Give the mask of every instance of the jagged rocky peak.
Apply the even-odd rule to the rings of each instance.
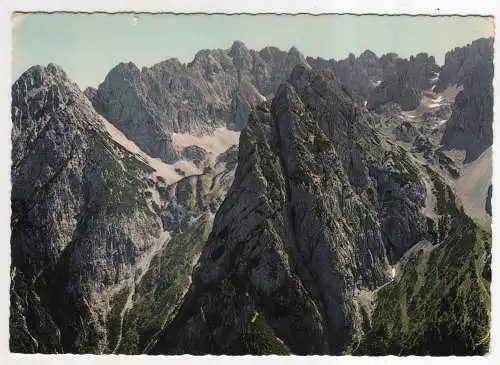
[[[105,83],[109,83],[111,88],[121,88],[126,87],[130,88],[137,84],[140,79],[141,74],[141,70],[132,62],[121,62],[110,70],[106,77],[104,81]]]
[[[123,72],[126,76],[127,72],[129,74],[136,75],[140,73],[140,70],[136,64],[130,61],[128,62],[121,62],[110,71],[110,73],[115,72]]]
[[[493,60],[493,51],[494,37],[488,38],[480,38],[463,47],[458,47],[446,53],[445,58],[445,62],[440,73],[436,88],[436,92],[441,92],[450,86],[462,84],[467,73],[470,73],[472,68],[478,63],[484,62],[484,60]]]
[[[50,113],[63,113],[66,109],[70,110],[80,105],[87,112],[92,109],[91,105],[81,93],[77,85],[67,78],[65,71],[57,65],[50,63],[45,67],[35,65],[22,74],[12,87],[12,114],[13,126],[12,137],[13,147],[12,152],[14,161],[21,160],[21,157],[30,153],[31,143],[36,140],[37,135],[47,127],[50,121]],[[69,128],[68,125],[61,124],[60,128]],[[61,119],[58,123],[66,123],[66,119]],[[80,121],[89,123],[93,120]],[[42,167],[40,166],[36,168],[36,172]]]
[[[448,54],[438,85],[441,89],[451,84],[459,84],[464,87],[456,96],[452,110],[452,114],[446,126],[441,142],[446,149],[457,149],[466,151],[465,162],[469,162],[479,157],[493,142],[493,132],[492,128],[493,118],[493,77],[494,73],[493,56],[493,38],[476,40],[464,48],[458,48]]]
[[[383,58],[379,58],[371,50],[366,50],[357,57],[351,52],[346,59],[340,60],[324,60],[320,58],[315,59],[308,57],[307,60],[315,69],[329,69],[333,71],[340,81],[361,98],[366,100],[369,96],[374,88],[381,82],[384,77],[384,64],[382,61]]]
[[[247,127],[241,134],[237,169],[234,182],[214,221],[213,229],[193,276],[193,283],[180,314],[166,329],[155,350],[160,353],[245,353],[250,350],[244,336],[257,320],[266,330],[277,351],[291,351],[298,354],[338,354],[349,352],[363,330],[363,304],[357,300],[358,290],[373,290],[390,280],[390,262],[428,234],[426,222],[420,211],[424,203],[424,187],[420,180],[418,169],[404,152],[387,150],[369,123],[370,116],[358,109],[331,73],[312,71],[303,66],[296,66],[287,82],[280,86],[274,99],[257,106],[250,115]]]
[[[422,90],[427,90],[434,86],[440,71],[440,67],[436,64],[434,56],[430,56],[426,53],[419,53],[414,57],[410,57],[410,69],[411,77],[416,80],[416,87]]]
[[[203,76],[210,81],[214,81],[214,77],[221,72],[236,72],[236,66],[228,52],[220,49],[212,50],[205,49],[197,52],[192,62],[188,63],[187,68],[188,70],[201,72]]]
[[[360,54],[359,58],[358,58],[360,62],[369,63],[373,63],[377,61],[378,59],[377,55],[372,51],[370,50],[365,50]]]
[[[160,62],[150,67],[142,67],[141,72],[144,75],[160,75],[165,74],[170,75],[172,74],[185,72],[186,68],[186,65],[181,63],[177,58],[170,58]],[[180,85],[173,84],[169,85],[173,90],[178,89]]]
[[[307,63],[306,59],[305,58],[302,53],[300,53],[296,47],[292,46],[288,52],[289,62],[290,63],[295,63],[296,65],[299,64],[305,67],[310,67]]]
[[[89,100],[89,101],[93,101],[96,98],[98,90],[95,88],[90,86],[86,88],[83,93]]]
[[[368,108],[376,110],[382,104],[394,102],[400,104],[401,108],[406,111],[416,109],[420,104],[423,91],[431,88],[435,82],[440,69],[435,63],[434,57],[430,57],[425,53],[420,53],[415,56],[411,56],[409,60],[397,58],[394,65],[390,67],[392,72],[384,74],[384,79],[372,92],[368,100]]]
[[[95,92],[90,89],[85,93],[91,100],[96,110],[133,141],[145,152],[153,157],[158,157],[168,163],[175,162],[180,156],[171,142],[171,133],[188,133],[199,136],[212,134],[216,128],[223,127],[239,131],[245,127],[250,108],[274,93],[278,85],[286,79],[295,64],[307,64],[304,58],[293,46],[288,53],[274,48],[267,48],[259,52],[248,50],[242,42],[236,40],[229,50],[204,50],[197,52],[192,62],[185,66],[174,59],[161,62],[151,67],[143,67],[141,71],[133,63],[121,63],[111,70]]]
[[[420,102],[422,90],[430,89],[435,84],[439,70],[434,58],[425,53],[419,53],[408,60],[400,58],[396,53],[385,54],[380,57],[370,50],[365,50],[357,57],[352,53],[345,59],[339,61],[308,57],[307,61],[314,69],[331,69],[339,79],[343,83],[355,94],[368,102],[369,109],[376,109],[382,104],[389,102],[395,102],[401,104],[404,110],[414,109]]]
[[[239,69],[252,70],[253,58],[250,52],[243,42],[239,41],[235,41],[231,47],[229,52],[229,56],[232,57],[234,65]]]
[[[27,92],[33,90],[54,85],[61,85],[66,84],[70,87],[76,85],[68,79],[65,71],[60,66],[50,63],[45,67],[38,65],[31,67],[20,76],[18,80],[13,84],[12,89],[13,96],[20,96],[22,92],[24,96],[27,96]]]
[[[32,78],[33,83],[26,85],[29,87],[35,88],[40,87],[45,80],[44,76],[45,77],[49,78],[51,77],[60,78],[60,80],[68,80],[66,72],[59,66],[53,63],[49,63],[47,66],[35,65],[31,67],[22,74],[19,78],[14,84],[22,82]]]

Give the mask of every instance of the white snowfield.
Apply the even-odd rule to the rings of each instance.
[[[443,97],[440,95],[439,94],[436,98],[432,99],[430,99],[427,105],[428,108],[432,108],[430,109],[441,107],[439,106],[443,105]]]
[[[463,90],[463,86],[462,85],[458,86],[457,85],[454,85],[450,86],[446,89],[440,93],[443,99],[453,102],[458,93]]]
[[[408,111],[402,111],[401,113],[404,118],[411,121],[416,121],[418,122],[423,113],[435,110],[448,105],[452,105],[456,96],[463,88],[462,86],[457,87],[456,85],[452,85],[440,93],[436,93],[427,91],[423,94],[420,104],[416,109]],[[441,120],[436,123],[437,127],[443,125],[448,120]]]
[[[224,152],[232,146],[239,143],[240,132],[232,131],[226,128],[217,128],[213,135],[202,136],[200,137],[185,133],[173,133],[172,136],[174,146],[178,151],[188,146],[195,145],[204,149],[208,152],[213,163],[217,156]]]
[[[436,83],[438,81],[440,73],[438,72],[434,72],[435,75],[431,80],[432,83]]]
[[[160,159],[151,157],[141,150],[134,142],[130,140],[119,130],[104,118],[100,117],[106,130],[114,140],[130,152],[138,156],[142,160],[154,169],[156,170],[156,175],[164,178],[166,183],[170,184],[180,180],[183,177],[174,170],[177,168],[185,172],[186,176],[198,174],[203,172],[190,161],[181,160],[173,164],[167,164],[161,161]]]
[[[486,214],[485,207],[488,188],[491,183],[492,175],[492,147],[490,147],[477,159],[463,166],[462,175],[456,183],[455,188],[463,203],[465,212],[474,218],[483,218]]]

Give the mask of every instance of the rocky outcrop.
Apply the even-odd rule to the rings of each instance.
[[[307,58],[308,63],[315,69],[325,69],[333,71],[338,79],[351,90],[362,99],[367,100],[373,91],[385,78],[394,73],[395,69],[396,63],[399,58],[396,54],[391,53],[378,57],[372,51],[366,50],[357,57],[351,53],[346,59],[340,60],[326,60],[319,58],[314,59],[310,57]]]
[[[458,47],[446,53],[445,58],[445,62],[440,73],[435,89],[436,92],[440,92],[453,85],[461,85],[464,83],[466,75],[470,73],[475,66],[480,63],[484,63],[485,59],[493,60],[493,47],[494,39],[491,37],[478,39],[463,47]]]
[[[132,63],[121,63],[111,70],[97,90],[88,89],[86,93],[99,113],[112,123],[149,155],[160,158],[167,163],[173,162],[179,157],[172,145],[171,133],[189,133],[197,136],[210,134],[218,127],[225,126],[234,130],[242,130],[245,126],[251,107],[261,102],[275,91],[276,87],[285,79],[295,65],[306,62],[303,56],[293,47],[287,53],[273,47],[267,47],[260,51],[248,50],[243,43],[236,41],[229,50],[203,50],[197,53],[193,61],[185,66],[175,59],[166,60],[148,68],[144,67],[140,69]]]
[[[368,108],[372,109],[376,109],[378,105],[390,102],[394,102],[399,104],[403,110],[413,110],[419,105],[422,97],[422,91],[431,88],[436,79],[440,68],[435,63],[434,57],[421,52],[408,60],[397,59],[395,67],[395,72],[386,76],[379,86],[374,89],[368,100]]]
[[[293,71],[288,82],[280,87],[273,102],[262,104],[251,114],[247,128],[242,133],[235,180],[215,219],[214,225],[198,266],[193,273],[193,283],[179,314],[166,329],[154,351],[160,353],[245,353],[249,348],[246,335],[256,317],[262,321],[270,338],[259,338],[258,343],[276,338],[295,354],[348,353],[363,330],[363,307],[356,299],[357,289],[373,290],[390,279],[390,264],[429,232],[426,221],[420,213],[424,203],[424,187],[419,178],[419,170],[401,149],[385,146],[370,125],[369,116],[356,107],[332,74],[321,75],[298,65]]]
[[[405,121],[400,124],[394,129],[394,133],[397,139],[407,143],[410,143],[417,137],[418,133],[417,129],[410,123]]]
[[[493,56],[492,39],[480,40],[462,49],[457,49],[456,53],[465,55],[474,54],[473,58],[465,58],[459,72],[464,74],[461,82],[463,89],[456,97],[452,110],[452,114],[446,126],[441,142],[446,149],[458,149],[466,151],[465,162],[470,162],[480,156],[493,143],[493,132],[492,128],[493,118]],[[447,59],[450,64],[455,65],[456,59],[453,52]],[[477,47],[487,48],[479,53]]]
[[[315,69],[331,70],[344,85],[363,100],[367,100],[369,108],[376,109],[388,102],[397,103],[405,110],[410,110],[416,108],[420,102],[422,90],[428,90],[435,84],[440,67],[435,64],[435,58],[424,53],[420,53],[407,59],[402,59],[394,53],[389,53],[378,57],[372,52],[367,50],[358,57],[351,54],[345,60],[324,60],[320,58],[307,58],[308,63]]]
[[[492,195],[492,185],[490,185],[487,192],[486,204],[485,209],[488,215],[492,216],[492,207],[491,203]]]
[[[232,170],[236,168],[238,161],[238,149],[239,151],[238,145],[233,145],[233,146],[229,148],[223,153],[218,156],[216,160],[216,167],[222,165],[223,165],[228,169]]]
[[[209,165],[209,157],[208,152],[204,149],[195,145],[184,147],[181,153],[182,157],[187,160],[192,162],[199,168],[203,168]]]

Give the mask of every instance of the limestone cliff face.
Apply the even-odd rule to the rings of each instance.
[[[83,348],[101,349],[102,335],[102,318],[91,310],[88,303],[99,300],[98,295],[105,285],[115,284],[129,277],[137,261],[159,238],[162,221],[151,211],[143,190],[155,182],[147,180],[147,168],[113,143],[105,134],[100,119],[84,96],[57,66],[51,64],[45,68],[32,67],[12,87],[13,142],[12,193],[12,237],[11,241],[14,295],[19,300],[27,295],[27,303],[17,302],[15,306],[21,315],[27,310],[26,332],[32,339],[30,346],[39,351],[53,347],[58,351],[77,351]],[[45,320],[38,324],[36,318],[28,316],[31,306],[38,306],[47,313]],[[49,344],[37,339],[41,333],[49,330],[45,327],[55,327]],[[14,338],[11,343],[17,346]]]
[[[454,76],[457,84],[463,85],[463,89],[456,97],[452,110],[452,114],[446,126],[441,142],[446,149],[460,149],[466,151],[465,163],[474,160],[493,144],[493,76],[494,72],[493,63],[493,38],[477,40],[466,47],[457,49],[447,55],[445,66],[446,74],[443,78],[440,85],[446,86]]]
[[[461,86],[465,80],[465,76],[479,63],[484,63],[485,58],[492,60],[493,56],[493,46],[494,40],[491,36],[490,38],[480,38],[463,47],[457,47],[454,49],[447,52],[445,56],[445,62],[440,73],[436,87],[436,91],[439,92],[444,90],[448,87],[456,84]]]
[[[280,87],[272,103],[261,104],[250,116],[247,128],[243,132],[240,143],[239,161],[233,185],[216,216],[212,232],[193,275],[193,284],[178,315],[166,329],[154,350],[161,353],[244,353],[248,351],[247,334],[256,318],[287,348],[296,353],[348,353],[363,331],[363,307],[357,299],[358,290],[373,290],[390,280],[390,262],[397,259],[410,247],[428,234],[427,222],[421,212],[425,202],[425,188],[419,177],[419,169],[402,151],[383,142],[371,126],[369,116],[356,107],[332,74],[319,74],[298,65],[287,82]]]
[[[422,52],[405,60],[394,53],[385,54],[380,57],[368,50],[356,57],[352,53],[344,60],[326,60],[319,58],[307,58],[308,63],[315,69],[325,69],[333,71],[338,79],[351,91],[362,99],[367,100],[369,109],[376,109],[389,102],[400,104],[403,110],[410,110],[417,107],[422,96],[422,90],[426,90],[432,87],[437,79],[440,68],[435,63],[434,57]]]
[[[12,87],[12,217],[11,350],[23,352],[112,352],[126,335],[121,333],[123,317],[134,301],[133,294],[152,258],[172,238],[169,250],[175,250],[176,242],[184,242],[176,237],[205,214],[209,214],[204,227],[211,227],[210,209],[215,212],[223,197],[221,190],[231,182],[230,172],[223,165],[214,170],[169,186],[155,176],[154,169],[111,138],[104,128],[103,121],[83,94],[58,66],[51,64],[46,67],[35,66],[26,71]],[[179,286],[180,294],[185,289],[194,261],[172,263],[172,271],[178,263],[184,270],[171,274],[169,281],[185,283]],[[196,239],[197,244],[188,251],[197,256],[204,241]],[[188,219],[171,215],[174,203]],[[194,188],[189,189],[191,179],[195,181]],[[200,234],[207,228],[199,227]],[[183,297],[177,293],[176,301]]]
[[[247,49],[243,43],[235,42],[229,50],[203,50],[197,53],[193,61],[185,66],[175,59],[170,59],[141,70],[132,63],[121,63],[111,70],[97,90],[87,89],[86,94],[92,101],[97,111],[117,127],[147,153],[166,162],[172,162],[178,159],[178,154],[172,146],[171,133],[189,133],[195,135],[211,134],[217,127],[225,126],[234,130],[244,129],[251,107],[263,101],[265,97],[273,93],[278,85],[285,79],[295,65],[306,62],[303,56],[293,47],[288,53],[273,47],[265,48],[259,52]]]
[[[411,110],[416,108],[420,103],[422,96],[422,91],[431,88],[437,77],[440,69],[435,63],[434,57],[421,52],[408,60],[397,60],[395,67],[396,69],[394,73],[387,75],[380,85],[375,88],[368,99],[368,107],[374,109],[381,104],[389,102],[394,102],[399,104],[403,110]]]
[[[390,53],[379,57],[371,51],[367,50],[357,57],[351,53],[346,59],[338,60],[326,60],[319,58],[307,58],[308,63],[315,69],[328,69],[333,71],[338,79],[362,99],[367,100],[375,88],[388,76],[395,72],[396,63],[399,58],[396,54]]]

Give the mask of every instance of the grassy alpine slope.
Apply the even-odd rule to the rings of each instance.
[[[370,329],[355,354],[386,355],[433,355],[437,356],[458,355],[483,355],[489,351],[491,260],[491,229],[482,227],[464,213],[450,188],[443,184],[437,175],[428,170],[433,180],[435,192],[438,200],[438,208],[441,243],[430,250],[422,249],[408,256],[407,260],[401,263],[394,281],[379,291]]]

